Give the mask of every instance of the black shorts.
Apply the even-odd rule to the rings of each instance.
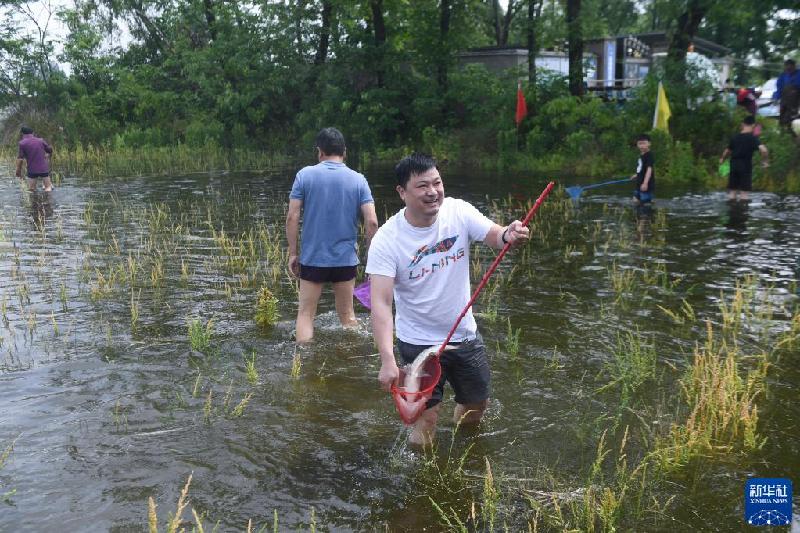
[[[51,173],[48,172],[44,173],[28,173],[28,179],[47,178],[50,174]]]
[[[334,267],[321,267],[307,266],[300,264],[300,272],[299,277],[303,280],[318,283],[330,282],[335,283],[349,281],[355,279],[356,275],[356,266]]]
[[[729,179],[727,188],[731,190],[752,191],[752,163],[749,161],[731,159]]]
[[[449,382],[454,391],[456,404],[473,404],[483,402],[489,398],[490,390],[490,367],[482,337],[478,334],[476,339],[460,343],[456,349],[444,351],[441,356],[442,375],[426,405],[429,409],[442,401],[445,382]],[[418,354],[431,346],[409,344],[398,339],[397,345],[403,364],[411,364]]]

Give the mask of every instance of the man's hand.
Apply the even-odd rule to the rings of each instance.
[[[762,161],[761,164],[762,168],[766,168],[765,169],[769,167],[769,162],[767,161]]]
[[[640,191],[643,192],[647,192],[648,186],[648,184],[644,183],[640,186]]]
[[[290,272],[294,277],[299,278],[299,259],[297,255],[290,255],[288,259],[288,267]]]
[[[381,366],[378,377],[381,387],[384,391],[389,392],[392,385],[396,382],[399,377],[399,370],[397,364],[393,361],[384,362]]]
[[[523,225],[519,220],[515,220],[508,226],[505,237],[506,241],[510,243],[514,246],[528,241],[530,232],[528,227]]]

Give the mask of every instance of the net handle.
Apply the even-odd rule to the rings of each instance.
[[[445,340],[437,352],[436,357],[439,358],[452,337],[461,321],[474,303],[482,290],[506,253],[511,248],[511,242],[507,242],[500,251],[484,275],[467,304],[458,317],[447,336]],[[555,185],[551,180],[539,196],[534,204],[528,212],[522,222],[522,226],[527,226],[541,204],[549,194]]]

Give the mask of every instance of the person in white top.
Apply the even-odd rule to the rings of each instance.
[[[424,154],[414,153],[401,160],[395,168],[398,184],[396,189],[406,206],[377,230],[369,249],[366,271],[371,277],[372,321],[374,337],[382,360],[378,378],[382,388],[388,391],[400,375],[393,351],[392,302],[396,308],[395,322],[399,353],[405,364],[409,363],[425,348],[441,344],[470,298],[469,257],[470,242],[480,241],[497,250],[507,243],[515,245],[528,240],[529,230],[517,219],[504,228],[493,222],[465,201],[444,196],[443,182],[434,159]],[[441,357],[442,375],[424,412],[415,424],[409,442],[423,446],[432,443],[445,382],[449,382],[455,393],[454,421],[464,423],[478,423],[488,403],[490,378],[489,365],[482,340],[470,309],[450,341],[459,348],[444,352]]]

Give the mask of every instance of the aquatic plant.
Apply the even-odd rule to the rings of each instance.
[[[607,431],[603,432],[598,443],[595,458],[589,469],[587,477],[580,488],[566,491],[545,491],[538,489],[522,489],[527,496],[529,505],[535,514],[528,528],[537,532],[540,520],[547,529],[566,531],[609,532],[625,529],[624,524],[630,522],[642,528],[641,521],[644,516],[658,517],[669,502],[661,503],[658,497],[653,494],[658,484],[649,473],[649,464],[646,459],[633,466],[628,463],[629,428],[626,427],[613,461],[610,455],[612,451],[607,444]],[[610,467],[605,467],[606,463],[611,463]]]
[[[656,353],[654,345],[644,343],[641,334],[638,330],[634,333],[628,332],[618,337],[616,347],[609,362],[606,363],[605,368],[612,380],[606,385],[600,388],[598,392],[618,387],[620,391],[620,407],[630,406],[635,396],[645,384],[655,378],[656,370]]]
[[[257,352],[253,351],[249,359],[245,358],[245,364],[246,376],[247,380],[252,386],[258,384],[259,374],[255,364],[256,353]]]
[[[204,326],[199,319],[193,319],[188,322],[188,333],[191,349],[198,352],[205,353],[209,351],[211,347],[211,339],[213,335],[213,319],[209,319]]]
[[[253,394],[252,392],[248,392],[232,410],[230,411],[229,415],[232,417],[241,417]]]
[[[614,261],[608,271],[609,277],[612,287],[618,298],[625,294],[630,294],[633,290],[636,275],[634,270],[629,268],[622,268]]]
[[[130,300],[131,328],[131,329],[135,331],[138,325],[140,314],[140,309],[141,288],[138,293],[135,299],[134,297],[134,291],[131,287]]]
[[[278,316],[278,300],[273,294],[267,286],[262,286],[259,291],[256,306],[255,321],[260,328],[265,329],[271,327],[277,322]]]
[[[680,310],[678,311],[672,311],[660,305],[656,306],[665,313],[675,324],[680,325],[687,323],[691,324],[696,321],[696,317],[694,309],[688,301],[684,297]]]
[[[18,435],[12,442],[8,444],[6,448],[0,454],[0,469],[2,469],[5,465],[13,452],[16,441],[19,439],[20,435]],[[16,494],[16,489],[12,489],[7,491],[0,494],[0,501],[7,503],[11,503],[10,498]]]
[[[302,366],[302,360],[300,354],[296,348],[292,360],[292,364],[290,374],[293,379],[299,379],[300,373]]]
[[[521,332],[521,328],[512,329],[510,318],[509,316],[507,319],[507,327],[505,349],[511,361],[515,361],[518,359],[519,351],[519,340]]]
[[[737,345],[729,345],[725,340],[719,341],[715,339],[711,323],[707,321],[707,337],[705,345],[696,345],[692,362],[681,382],[682,395],[688,415],[685,422],[673,424],[667,437],[659,439],[653,455],[663,469],[669,470],[685,465],[693,459],[737,452],[746,453],[760,448],[767,440],[758,434],[758,409],[755,400],[762,391],[768,365],[766,353],[756,357],[758,363],[755,368],[743,372],[738,361],[741,357]]]

